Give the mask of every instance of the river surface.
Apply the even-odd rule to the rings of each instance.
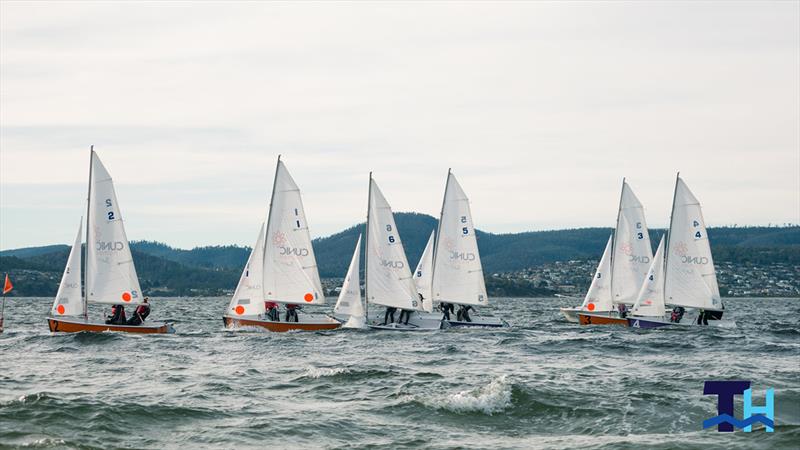
[[[45,321],[51,298],[8,298],[6,308],[6,332],[0,336],[0,448],[350,448],[587,448],[799,448],[800,436],[800,299],[732,299],[725,301],[738,325],[737,329],[685,328],[642,330],[613,327],[584,327],[564,322],[557,311],[565,299],[493,299],[496,310],[513,323],[512,329],[457,329],[415,333],[352,330],[286,333],[223,330],[221,317],[227,298],[156,298],[151,320],[174,320],[177,334],[152,336],[117,334],[50,334]],[[776,432],[722,433],[702,429],[702,420],[716,416],[716,397],[702,395],[704,380],[752,380],[756,404],[763,404],[764,388],[775,388]],[[736,416],[742,418],[741,396],[736,402]]]

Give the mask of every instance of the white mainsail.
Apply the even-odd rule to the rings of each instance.
[[[665,311],[664,290],[664,237],[662,237],[649,270],[642,285],[635,304],[632,310],[632,316],[662,317]]]
[[[366,250],[366,269],[367,301],[374,304],[410,310],[422,310],[422,306],[418,299],[416,288],[410,272],[407,259],[400,236],[397,230],[392,211],[390,206],[373,179],[370,180]]]
[[[593,312],[607,312],[613,310],[613,303],[611,295],[610,276],[611,278],[611,259],[612,237],[610,236],[602,256],[596,270],[594,277],[581,307],[582,310]]]
[[[276,302],[302,304],[324,304],[325,300],[299,188],[294,181],[280,158],[277,165],[266,233],[263,269],[263,282],[265,299]]]
[[[413,276],[417,291],[421,298],[423,310],[429,313],[433,311],[432,286],[433,246],[434,248],[435,231],[432,232],[422,254]]]
[[[94,303],[134,305],[142,303],[143,298],[124,227],[122,217],[111,177],[95,152],[91,151],[89,210],[87,224],[88,230],[86,271],[88,301]]]
[[[245,266],[235,291],[228,308],[228,314],[235,316],[257,316],[265,312],[263,285],[263,262],[265,226],[262,222],[258,237]]]
[[[334,309],[334,313],[343,315],[356,316],[364,316],[364,309],[361,300],[360,279],[359,275],[360,261],[361,235],[359,235],[357,242],[348,270],[346,277],[341,287],[341,291]]]
[[[682,179],[678,175],[676,183],[666,257],[665,292],[665,300],[667,304],[686,307],[719,310],[723,309],[712,256],[701,207],[699,202]]]
[[[615,233],[611,266],[612,270],[611,279],[612,298],[615,303],[634,304],[643,281],[653,258],[651,244],[642,205],[627,183],[623,180],[618,216]]]
[[[434,258],[432,278],[433,300],[466,305],[488,305],[488,298],[468,198],[452,173],[448,171],[448,176],[440,219]]]
[[[76,238],[70,252],[62,278],[50,313],[55,316],[75,316],[83,314],[83,298],[81,288],[81,253],[82,219],[78,229]]]

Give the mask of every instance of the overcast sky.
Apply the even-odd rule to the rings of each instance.
[[[234,243],[251,245],[266,213],[276,157],[279,153],[302,190],[313,236],[325,236],[364,219],[369,170],[395,210],[438,214],[448,166],[452,168],[471,200],[476,227],[497,233],[614,224],[622,177],[626,177],[644,204],[651,227],[667,225],[675,173],[678,169],[703,204],[708,225],[800,223],[800,2],[560,3],[298,3],[19,3],[2,1],[0,11],[0,249],[70,242],[85,207],[88,149],[92,143],[113,176],[129,239],[158,240],[179,247]]]

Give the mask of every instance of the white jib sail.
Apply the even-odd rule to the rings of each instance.
[[[334,313],[339,314],[359,317],[364,315],[364,309],[362,304],[361,296],[359,270],[360,266],[361,235],[359,235],[353,255],[336,304],[334,308]]]
[[[257,316],[265,312],[263,285],[263,262],[265,226],[262,222],[258,237],[245,266],[233,296],[230,302],[227,313],[233,317],[246,316]]]
[[[611,281],[612,297],[615,303],[634,304],[645,276],[653,259],[651,244],[642,205],[627,183],[623,180],[618,219],[614,236],[614,246],[612,260],[612,272]]]
[[[402,242],[398,233],[391,208],[375,182],[371,180],[369,204],[368,239],[366,244],[367,258],[366,273],[368,292],[368,301],[374,304],[410,310],[422,310]]]
[[[582,310],[592,312],[607,312],[613,310],[613,304],[611,294],[610,278],[611,274],[611,259],[612,237],[610,236],[591,283],[581,308]]]
[[[92,152],[89,206],[90,215],[87,219],[88,234],[86,266],[88,301],[94,303],[132,305],[140,304],[143,298],[124,227],[122,217],[111,177],[96,153]]]
[[[449,173],[446,186],[435,253],[432,285],[434,301],[468,305],[487,305],[488,301],[483,272],[469,204],[469,200],[452,173]]]
[[[421,298],[423,310],[429,313],[433,311],[432,286],[433,246],[434,248],[435,231],[432,232],[422,254],[413,276],[417,291]]]
[[[75,316],[83,314],[83,300],[81,288],[81,249],[82,227],[82,219],[76,237],[76,238],[69,254],[65,269],[50,313],[55,316]]]
[[[663,317],[665,311],[664,290],[664,237],[662,237],[649,270],[642,285],[635,304],[632,310],[632,315],[636,316]]]
[[[665,298],[666,304],[688,307],[719,310],[723,309],[709,242],[700,204],[681,178],[677,177],[666,260]]]
[[[324,304],[325,300],[321,284],[314,252],[299,188],[294,181],[281,160],[278,160],[266,234],[263,271],[265,299],[276,302],[300,304]]]

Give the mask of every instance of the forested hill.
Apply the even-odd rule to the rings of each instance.
[[[176,249],[161,243],[143,241],[130,243],[143,290],[147,292],[180,295],[220,293],[234,288],[249,254],[250,248],[232,245],[199,247],[190,250]],[[574,229],[503,234],[496,234],[477,231],[478,242],[486,277],[494,273],[516,271],[552,262],[587,259],[598,259],[612,230],[607,227]],[[742,227],[710,228],[708,232],[716,262],[735,261],[766,264],[777,262],[800,264],[800,226],[787,227]],[[70,249],[66,244],[0,251],[0,272],[21,273],[26,282],[17,284],[16,295],[54,295]],[[326,278],[344,277],[358,236],[364,230],[363,223],[324,238],[316,239],[314,245],[321,277]],[[437,219],[428,215],[412,213],[397,213],[395,217],[398,230],[404,244],[410,265],[415,266],[432,231],[436,229]],[[664,230],[651,230],[651,240],[655,246]]]

